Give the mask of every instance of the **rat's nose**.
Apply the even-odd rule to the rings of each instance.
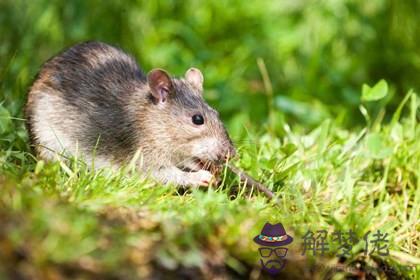
[[[234,158],[236,155],[236,151],[234,147],[233,146],[229,146],[225,151],[219,158],[219,159],[224,161]]]
[[[227,157],[226,155],[227,159],[230,158],[234,158],[236,155],[236,149],[232,146],[230,146],[228,150]]]

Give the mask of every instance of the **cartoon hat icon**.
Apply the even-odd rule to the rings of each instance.
[[[272,247],[283,246],[289,244],[293,241],[293,238],[289,235],[287,235],[285,230],[282,224],[278,223],[273,225],[269,223],[266,223],[263,228],[260,234],[255,237],[254,240],[257,244],[264,246],[274,246]]]

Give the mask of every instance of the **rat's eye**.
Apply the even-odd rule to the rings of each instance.
[[[196,114],[192,116],[192,122],[197,125],[201,125],[204,124],[204,117],[200,114]]]

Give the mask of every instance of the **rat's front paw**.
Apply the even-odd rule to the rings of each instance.
[[[195,186],[207,186],[211,183],[210,182],[214,180],[214,176],[208,171],[204,170],[200,170],[196,172],[191,172],[191,180],[190,185]]]

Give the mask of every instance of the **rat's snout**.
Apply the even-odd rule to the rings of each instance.
[[[236,155],[236,150],[233,145],[230,145],[228,149],[228,152],[225,158],[226,159],[231,159],[235,157]]]
[[[230,144],[225,144],[222,149],[222,152],[218,154],[218,161],[223,162],[233,158],[236,156],[236,149],[229,143]]]

